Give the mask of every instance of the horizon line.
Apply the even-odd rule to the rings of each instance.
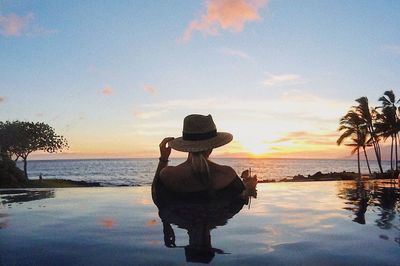
[[[42,159],[37,159],[33,158],[28,160],[29,161],[63,161],[84,160],[135,160],[142,159],[140,160],[158,159],[158,157],[118,157],[112,158],[103,157],[99,158],[64,158]],[[342,160],[357,161],[357,159],[349,158],[293,158],[287,157],[289,158],[275,157],[212,157],[215,159],[243,159],[266,160]],[[185,159],[188,157],[174,157],[169,159],[169,160],[178,159]],[[375,160],[369,160],[372,161],[377,161]],[[18,162],[20,161],[19,159]],[[382,160],[385,161],[387,160]]]

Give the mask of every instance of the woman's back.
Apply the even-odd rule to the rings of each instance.
[[[174,191],[181,192],[191,192],[208,190],[210,188],[203,181],[202,176],[200,176],[193,171],[193,166],[189,160],[177,166],[170,166],[166,167],[161,171],[160,176],[161,181],[165,186],[165,187]],[[231,184],[234,180],[238,178],[235,171],[231,167],[217,164],[207,160],[209,168],[209,177],[211,181],[211,189],[216,190],[220,190],[225,188]]]

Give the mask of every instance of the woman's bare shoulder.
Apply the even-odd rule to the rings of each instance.
[[[198,190],[203,187],[196,179],[190,178],[191,172],[186,165],[179,165],[177,166],[170,166],[166,167],[161,171],[160,176],[161,181],[166,187],[175,191],[182,192],[188,192]]]
[[[236,177],[236,175],[237,175],[235,171],[232,167],[225,165],[220,165],[216,163],[212,162],[210,162],[210,165],[212,169],[213,170],[217,173],[221,175],[223,175],[229,177]]]
[[[160,177],[161,179],[166,178],[170,176],[173,176],[176,171],[176,170],[174,166],[167,166],[163,168],[160,173]]]
[[[217,189],[221,189],[227,186],[235,179],[237,175],[235,171],[232,167],[229,166],[212,163],[211,166],[215,179],[214,180],[214,188]]]

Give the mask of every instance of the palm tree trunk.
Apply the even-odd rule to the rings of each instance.
[[[379,156],[378,164],[380,169],[380,172],[383,173],[382,162],[381,151],[380,146],[378,141],[377,144],[377,148]]]
[[[372,173],[370,167],[368,157],[365,149],[365,145],[363,148],[363,149],[367,165],[369,172],[370,176]]]
[[[390,158],[391,162],[391,168],[392,172],[394,170],[393,167],[393,153],[394,139],[393,134],[391,137],[391,158],[390,156],[391,160]]]
[[[383,170],[382,167],[379,153],[381,152],[377,151],[381,149],[379,148],[378,147],[378,146],[374,139],[372,141],[372,145],[374,146],[375,156],[376,156],[376,160],[378,163],[379,169],[381,173],[382,174],[383,174]]]
[[[358,166],[358,173],[359,179],[361,179],[361,175],[360,162],[360,158],[359,147],[357,148],[357,152]]]
[[[373,137],[373,141],[372,141],[376,157],[380,171],[381,174],[383,174],[383,171],[381,163],[380,151],[379,142],[378,144],[374,138]]]
[[[396,160],[395,165],[397,171],[398,169],[398,135],[396,132],[395,137],[395,156]]]
[[[381,156],[380,147],[376,137],[374,133],[374,129],[373,129],[372,125],[370,125],[367,127],[370,134],[372,138],[372,142],[374,149],[376,157],[381,174],[383,174],[383,171],[381,163]]]

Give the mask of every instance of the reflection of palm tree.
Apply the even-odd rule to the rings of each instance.
[[[399,230],[398,226],[393,225],[396,214],[400,212],[400,189],[394,186],[388,186],[387,184],[379,182],[347,182],[343,183],[338,183],[339,188],[338,197],[346,200],[344,209],[348,210],[354,213],[355,217],[352,221],[362,224],[366,224],[365,214],[369,206],[378,208],[378,219],[375,220],[375,225],[380,228],[385,230],[394,229]],[[400,237],[398,237],[393,240],[400,244]]]
[[[360,224],[365,224],[365,214],[367,210],[370,200],[370,190],[366,189],[363,182],[351,183],[353,184],[346,183],[346,185],[339,193],[339,197],[347,200],[346,205],[349,205],[349,207],[345,207],[345,209],[352,211],[356,217],[352,220]]]
[[[380,217],[376,222],[377,226],[383,229],[389,229],[393,227],[392,222],[396,216],[396,211],[399,207],[400,198],[400,194],[397,188],[393,187],[382,187],[377,190],[373,195],[375,205],[380,208],[380,213],[377,215]]]

